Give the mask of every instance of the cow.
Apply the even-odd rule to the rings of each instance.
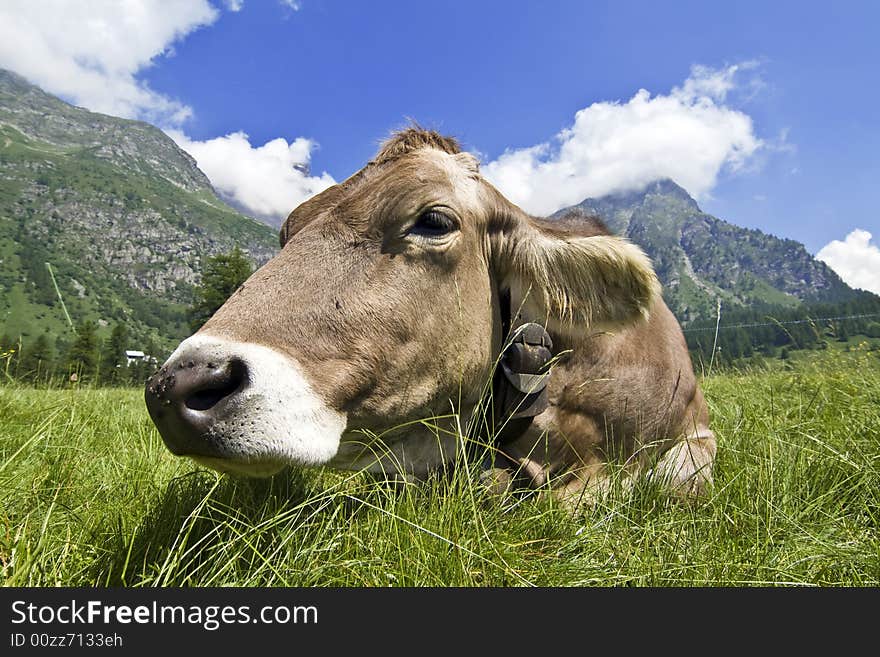
[[[485,467],[492,481],[547,489],[565,498],[605,489],[615,471],[628,481],[647,474],[681,497],[692,499],[710,489],[716,442],[680,326],[665,304],[651,262],[637,246],[609,232],[599,220],[573,214],[559,220],[538,219],[521,210],[481,176],[478,161],[453,138],[414,126],[394,133],[360,171],[294,208],[280,230],[281,251],[251,276],[197,332],[183,342],[145,385],[148,411],[170,451],[217,470],[249,476],[270,476],[288,465],[326,466],[418,481],[452,463],[467,449],[463,426],[474,427],[493,456]],[[498,384],[499,363],[515,341],[526,358]],[[493,392],[516,399],[533,410],[487,412]]]

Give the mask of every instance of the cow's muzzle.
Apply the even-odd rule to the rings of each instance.
[[[158,372],[147,381],[145,395],[148,411],[169,450],[176,455],[188,456],[209,467],[248,475],[263,476],[276,472],[286,464],[319,465],[331,460],[338,450],[341,435],[346,427],[346,415],[328,407],[310,385],[297,361],[280,351],[261,345],[239,342],[201,333],[184,341]]]
[[[166,364],[147,382],[145,396],[148,411],[169,450],[176,455],[217,457],[222,455],[218,445],[212,443],[211,431],[217,421],[234,411],[235,399],[248,384],[248,367],[242,359],[232,359],[224,362],[212,361],[194,357]]]

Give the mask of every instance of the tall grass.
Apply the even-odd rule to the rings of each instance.
[[[725,372],[703,380],[719,442],[715,489],[705,501],[691,505],[676,503],[648,482],[612,493],[574,515],[546,496],[530,494],[502,499],[486,494],[475,482],[476,472],[463,469],[420,485],[394,487],[357,473],[291,469],[269,480],[235,479],[199,469],[168,454],[146,414],[140,390],[116,389],[38,390],[21,387],[0,387],[0,575],[5,585],[88,585],[165,586],[255,585],[292,586],[751,585],[880,585],[880,356],[858,351],[792,362],[782,371]]]

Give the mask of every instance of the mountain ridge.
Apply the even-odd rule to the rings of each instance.
[[[144,121],[125,119],[95,112],[69,104],[31,84],[23,77],[11,71],[0,69],[0,121],[17,130],[25,136],[61,148],[95,148],[95,155],[114,163],[121,169],[155,174],[189,191],[210,190],[216,193],[207,177],[197,166],[195,159],[176,145],[172,139],[159,129]],[[146,154],[137,150],[134,146],[142,146],[149,140],[154,141],[153,148]],[[178,174],[172,178],[168,172]]]
[[[16,74],[0,69],[0,333],[30,339],[42,331],[67,341],[72,334],[45,264],[50,262],[62,296],[74,320],[93,319],[108,334],[112,323],[125,322],[137,342],[152,340],[167,348],[187,334],[186,310],[205,258],[240,246],[256,266],[266,261],[278,250],[277,233],[268,226],[233,209],[220,198],[194,160],[159,129],[144,122],[118,118],[75,107],[39,89]]]
[[[664,296],[674,313],[685,323],[714,313],[717,301],[735,306],[766,305],[792,307],[801,303],[836,303],[851,300],[857,295],[828,265],[815,259],[800,242],[790,239],[777,237],[756,229],[743,228],[704,212],[686,190],[667,177],[652,182],[639,189],[588,199],[552,214],[551,219],[579,213],[600,217],[614,233],[625,236],[644,249],[651,259],[664,288]]]
[[[136,341],[154,340],[168,348],[189,332],[185,312],[205,258],[240,246],[256,266],[278,252],[277,233],[266,224],[239,212],[221,199],[195,161],[161,130],[147,123],[103,115],[76,107],[44,92],[16,74],[0,69],[0,333],[30,339],[43,332],[68,341],[72,334],[58,299],[59,291],[75,320],[95,319],[108,334],[112,323],[125,322]],[[713,316],[718,299],[727,305],[792,307],[805,302],[845,302],[856,294],[828,266],[814,259],[799,242],[736,226],[704,212],[686,191],[670,179],[659,179],[637,190],[587,199],[550,217],[579,213],[600,216],[613,232],[626,236],[649,253],[664,287],[664,296],[682,323]]]

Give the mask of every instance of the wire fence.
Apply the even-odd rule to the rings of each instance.
[[[876,317],[880,317],[880,313],[868,313],[864,314],[859,314],[842,316],[809,318],[794,320],[766,322],[733,324],[694,328],[683,328],[683,333],[712,331],[737,328],[751,328],[812,323],[816,323],[830,321],[839,321],[851,319],[859,319]]]

